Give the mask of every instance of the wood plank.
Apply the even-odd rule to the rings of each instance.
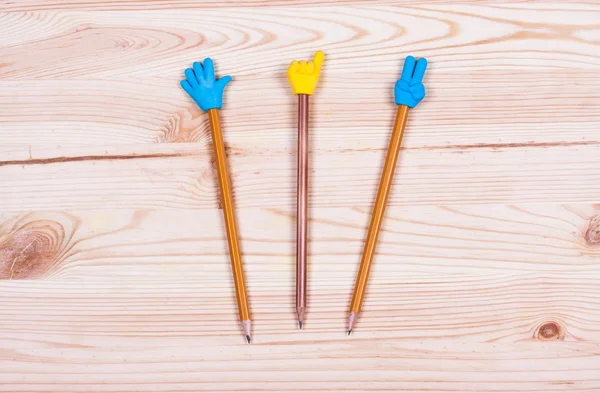
[[[52,154],[60,159],[31,161],[22,157],[30,151],[21,149],[20,160],[6,161],[0,168],[0,177],[4,179],[0,194],[3,211],[86,209],[145,209],[149,208],[174,209],[205,209],[218,207],[218,197],[210,148],[199,151],[182,144],[170,144],[172,150],[161,149],[160,153],[141,153],[138,147],[131,152],[127,146],[112,149],[110,154],[95,146],[88,155],[85,148],[77,149],[80,155],[65,159],[59,150]],[[471,147],[429,148],[402,151],[389,204],[394,205],[533,203],[595,202],[600,191],[600,174],[595,170],[600,164],[597,144],[582,143],[565,146],[486,147],[477,149]],[[384,151],[370,149],[365,151],[325,152],[312,155],[310,205],[316,207],[369,207],[375,195]],[[295,207],[295,152],[277,152],[249,150],[230,150],[229,155],[235,202],[238,207]]]
[[[595,132],[600,126],[600,107],[596,93],[600,88],[598,72],[569,72],[564,74],[569,83],[557,78],[554,72],[523,72],[504,75],[491,70],[469,73],[441,73],[432,69],[427,81],[431,86],[427,100],[411,115],[404,146],[409,147],[494,144],[563,143],[600,140]],[[0,81],[0,104],[2,108],[0,136],[5,143],[47,147],[71,145],[194,142],[205,144],[210,140],[207,116],[200,111],[178,85],[179,77],[172,79],[113,81],[108,85],[104,80]],[[357,74],[343,77],[330,76],[324,77],[322,88],[311,100],[311,149],[335,150],[383,148],[387,143],[395,114],[392,93],[393,81],[398,77],[391,73],[381,73],[371,82],[365,82],[364,77]],[[263,76],[243,76],[235,79],[227,93],[227,102],[222,114],[225,132],[231,147],[246,149],[289,149],[294,146],[296,100],[290,93],[283,74],[275,78]],[[257,90],[262,92],[261,106],[252,104]],[[178,67],[181,73],[187,63]]]
[[[182,66],[209,55],[219,60],[219,71],[235,76],[283,73],[290,60],[311,53],[316,48],[325,48],[328,58],[324,75],[383,72],[398,75],[400,67],[399,60],[408,54],[429,57],[435,70],[445,71],[493,69],[501,72],[524,71],[597,70],[600,60],[597,42],[600,32],[597,23],[600,7],[580,3],[580,7],[557,9],[540,5],[532,7],[496,7],[467,5],[419,7],[397,7],[382,5],[355,7],[344,6],[264,9],[258,8],[145,11],[4,13],[1,25],[7,41],[0,49],[0,77],[14,79],[51,78],[118,79],[167,77],[173,81],[181,77]]]
[[[333,342],[310,342],[297,345],[277,342],[273,345],[233,346],[222,345],[218,352],[196,344],[194,352],[188,347],[176,346],[159,349],[145,349],[123,353],[105,350],[87,350],[64,348],[59,351],[44,349],[14,351],[11,355],[16,359],[0,389],[5,392],[25,391],[100,392],[187,392],[191,391],[236,392],[244,390],[282,392],[320,391],[331,392],[358,391],[399,391],[462,392],[466,389],[479,392],[579,392],[594,391],[598,387],[596,363],[598,359],[595,347],[579,343],[560,344],[539,342],[504,345],[500,343],[481,344],[481,350],[474,352],[468,343],[440,340],[429,346],[410,345],[403,342],[390,346],[387,337],[373,340],[371,345],[365,345],[365,340]],[[27,375],[27,381],[19,380],[17,375]],[[232,376],[231,368],[239,371]],[[318,359],[309,356],[314,353]]]
[[[276,9],[280,7],[307,7],[339,5],[352,6],[374,4],[369,0],[223,0],[217,3],[204,1],[182,0],[123,0],[116,3],[111,0],[43,0],[23,0],[18,2],[8,1],[2,4],[4,11],[16,12],[16,11],[76,9],[85,10],[113,10],[117,11],[130,10],[170,10],[177,9],[181,10],[198,9],[264,7],[272,7]],[[483,5],[506,6],[516,5],[522,8],[537,7],[560,9],[564,8],[564,1],[553,0],[529,4],[520,0],[503,0],[501,4],[494,0],[422,0],[418,1],[412,0],[378,0],[377,5],[393,5],[405,7],[455,5]],[[588,8],[597,4],[593,1],[579,0],[569,4],[569,9],[580,8]]]
[[[280,211],[261,209],[242,209],[240,223],[255,321],[254,346],[241,346],[224,238],[213,228],[221,225],[218,212],[112,211],[46,212],[3,215],[1,228],[2,266],[16,255],[43,258],[29,271],[24,259],[17,259],[18,281],[0,281],[0,344],[4,350],[0,361],[1,391],[126,391],[134,383],[137,391],[233,391],[241,389],[294,392],[319,387],[323,391],[359,390],[364,391],[402,390],[461,391],[468,388],[480,392],[594,390],[600,386],[597,376],[600,309],[598,256],[600,252],[599,205],[543,205],[520,206],[396,207],[389,210],[361,325],[350,339],[344,336],[344,318],[369,212],[352,209],[317,209],[311,224],[311,310],[305,332],[296,330],[293,306],[293,216]],[[235,379],[226,372],[236,369]]]
[[[138,271],[151,280],[186,278],[207,282],[229,281],[229,267],[221,211],[215,209],[196,211],[140,210],[10,213],[2,214],[0,243],[5,248],[0,279],[24,279],[43,278],[56,280],[135,279]],[[387,284],[397,275],[456,275],[533,273],[537,274],[594,271],[600,238],[597,218],[600,205],[579,205],[454,206],[398,206],[389,209],[379,247],[377,275]],[[336,279],[351,279],[354,275],[354,264],[358,261],[371,208],[360,208],[312,208],[310,220],[312,272],[311,281],[336,287]],[[240,232],[251,275],[262,283],[271,282],[283,290],[294,276],[290,270],[294,263],[295,223],[294,209],[267,209],[245,208],[239,211]],[[44,259],[25,264],[25,257],[16,260],[33,270],[19,269],[15,259],[31,241],[34,245],[25,253],[41,255]]]

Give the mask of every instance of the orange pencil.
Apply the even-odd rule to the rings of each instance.
[[[358,316],[361,311],[380,229],[383,221],[386,205],[391,187],[396,164],[410,108],[414,108],[425,96],[425,91],[422,81],[427,65],[426,59],[422,58],[416,61],[414,57],[410,56],[406,58],[401,78],[395,85],[395,102],[398,106],[397,114],[382,174],[363,253],[354,289],[352,301],[350,306],[348,324],[348,336],[352,333]]]
[[[193,68],[188,68],[185,72],[186,79],[180,83],[183,88],[199,106],[203,110],[208,113],[216,162],[217,171],[230,256],[239,315],[243,332],[248,343],[251,343],[251,318],[245,283],[243,267],[234,211],[233,200],[227,170],[225,150],[223,143],[218,110],[222,108],[222,99],[225,87],[231,80],[231,76],[226,76],[216,81],[212,59],[208,57],[202,64],[195,62]]]

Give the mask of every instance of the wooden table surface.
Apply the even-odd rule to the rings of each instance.
[[[357,0],[225,0],[217,2],[190,0],[2,0],[0,12],[0,392],[436,392],[600,392],[600,5],[599,1]],[[178,85],[185,68],[208,55],[215,59],[218,74],[232,76],[222,116],[254,320],[253,345],[246,345],[239,328],[207,119]],[[395,112],[392,88],[407,54],[430,59],[425,81],[429,96],[411,113],[362,317],[352,338],[345,335],[346,313]],[[296,102],[285,77],[290,60],[310,57],[317,48],[326,53],[321,81],[311,105],[309,310],[304,331],[297,330],[294,305],[295,255]]]

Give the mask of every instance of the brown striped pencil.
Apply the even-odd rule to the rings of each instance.
[[[313,94],[317,84],[324,56],[319,50],[315,55],[313,61],[293,61],[288,68],[288,79],[293,91],[298,97],[298,157],[297,180],[297,224],[296,257],[296,308],[299,328],[302,329],[307,308],[307,247],[308,231],[307,226],[308,218],[308,126],[309,114],[308,110],[309,96]]]
[[[308,106],[309,96],[306,94],[298,94],[298,141],[297,196],[297,232],[296,255],[296,306],[299,328],[302,328],[306,309],[307,269],[307,229],[308,189]]]

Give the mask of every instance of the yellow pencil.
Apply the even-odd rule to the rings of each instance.
[[[239,316],[243,332],[248,343],[251,343],[251,317],[244,276],[241,253],[237,231],[232,194],[227,171],[226,158],[219,118],[219,111],[222,107],[222,99],[225,87],[231,80],[231,76],[226,76],[217,80],[215,76],[213,61],[208,57],[202,64],[195,62],[192,68],[188,68],[185,72],[186,79],[181,82],[181,86],[199,106],[203,111],[208,112],[214,150],[226,230]]]
[[[395,85],[395,101],[398,106],[396,118],[382,174],[363,253],[355,285],[348,318],[348,336],[352,333],[358,316],[361,310],[365,295],[369,276],[377,243],[379,233],[383,220],[389,194],[405,128],[408,118],[409,108],[414,108],[425,96],[425,91],[422,81],[428,62],[423,58],[416,61],[414,57],[410,56],[406,58],[401,78]]]

